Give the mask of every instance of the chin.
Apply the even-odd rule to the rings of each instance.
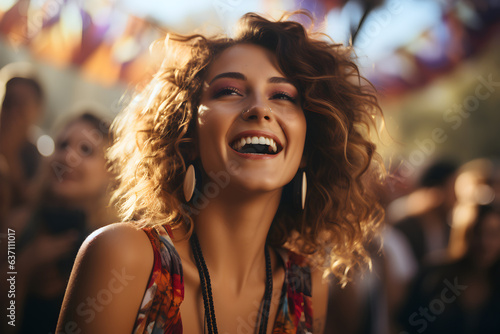
[[[265,177],[263,178],[258,176],[254,177],[239,178],[237,184],[242,188],[247,191],[254,192],[270,192],[280,190],[289,182],[280,182],[278,177]]]

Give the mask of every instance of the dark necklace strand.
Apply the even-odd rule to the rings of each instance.
[[[207,319],[207,325],[209,334],[217,334],[218,332],[213,301],[210,277],[196,233],[193,233],[190,242],[193,253],[200,277],[200,284],[202,288],[202,293],[204,304],[205,316]],[[267,326],[269,317],[273,286],[271,263],[268,247],[266,245],[265,249],[266,271],[266,283],[263,303],[261,309],[261,316],[259,328],[259,334],[265,334],[267,330]]]
[[[208,271],[201,249],[197,236],[194,232],[190,240],[190,241],[200,278],[200,284],[202,288],[202,293],[204,304],[205,317],[207,321],[208,330],[210,334],[218,334],[217,326],[215,320],[215,316],[213,304],[213,298],[211,288],[211,284],[210,277]]]

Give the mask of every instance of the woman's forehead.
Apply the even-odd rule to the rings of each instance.
[[[214,60],[208,68],[206,79],[208,83],[216,76],[221,73],[227,72],[231,72],[256,75],[261,74],[270,76],[284,76],[278,65],[276,57],[270,50],[258,45],[247,43],[237,44],[226,49],[218,56]]]

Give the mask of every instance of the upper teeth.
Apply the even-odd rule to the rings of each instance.
[[[270,146],[273,152],[276,153],[277,151],[277,145],[275,141],[271,138],[269,138],[261,136],[261,137],[254,136],[252,137],[245,137],[240,139],[236,141],[232,144],[233,149],[237,150],[237,151],[241,149],[244,145],[249,144],[257,144],[266,145]]]

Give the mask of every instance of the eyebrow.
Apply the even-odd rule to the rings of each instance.
[[[231,78],[246,81],[247,79],[245,75],[239,72],[225,72],[217,75],[209,82],[209,86],[210,85],[216,80],[222,78]],[[282,77],[272,77],[267,80],[270,83],[286,83],[292,85],[294,84],[288,79],[283,77]]]
[[[247,80],[246,76],[241,73],[237,72],[227,72],[216,75],[209,83],[210,86],[215,80],[222,78],[232,78],[242,80]]]
[[[282,77],[272,77],[268,79],[269,84],[270,83],[284,83],[288,84],[293,85],[292,81],[289,80],[289,79]]]

